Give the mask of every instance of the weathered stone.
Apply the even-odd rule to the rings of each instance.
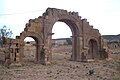
[[[16,56],[18,57],[16,54],[17,53],[19,53],[19,59],[21,62],[23,58],[24,43],[24,39],[27,37],[31,37],[35,39],[37,45],[36,46],[37,50],[36,51],[36,61],[43,64],[48,63],[50,63],[52,58],[51,48],[52,44],[51,41],[53,36],[48,34],[52,32],[53,25],[58,21],[60,21],[66,23],[70,28],[73,34],[72,35],[72,53],[71,60],[77,61],[81,61],[81,59],[85,60],[90,59],[100,59],[102,54],[103,46],[101,40],[102,42],[101,33],[100,35],[99,30],[95,29],[90,25],[89,26],[89,22],[87,22],[87,19],[81,19],[81,15],[80,17],[77,12],[68,12],[65,10],[58,9],[54,8],[48,8],[44,14],[43,12],[43,15],[39,17],[34,19],[30,19],[28,23],[26,24],[25,31],[22,32],[19,37],[15,37],[17,38],[13,41],[12,42],[12,47],[11,47],[13,50],[13,59],[12,61],[16,60]],[[86,48],[88,49],[85,49]],[[83,54],[85,55],[82,55]]]

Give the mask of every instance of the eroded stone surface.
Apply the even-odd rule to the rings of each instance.
[[[16,39],[11,41],[12,44],[11,49],[12,49],[11,56],[11,62],[17,61],[18,62],[22,61],[23,57],[24,43],[24,39],[27,37],[32,37],[36,42],[36,49],[37,47],[35,61],[43,64],[47,62],[51,62],[52,57],[51,48],[52,44],[51,43],[51,38],[53,34],[52,31],[53,25],[58,21],[60,21],[66,23],[70,28],[72,32],[72,51],[71,60],[76,61],[81,61],[89,59],[96,59],[105,58],[104,55],[103,55],[105,51],[102,51],[104,46],[103,41],[102,43],[103,39],[101,38],[101,34],[100,34],[98,29],[94,29],[93,26],[91,26],[87,20],[88,19],[81,19],[81,15],[80,17],[77,12],[67,12],[66,10],[53,8],[48,8],[45,13],[42,14],[44,15],[37,17],[39,18],[31,19],[29,21],[26,25],[23,32],[20,33],[20,36],[16,36]]]

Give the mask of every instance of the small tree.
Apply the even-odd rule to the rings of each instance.
[[[13,33],[12,32],[12,31],[5,26],[4,25],[1,29],[0,27],[0,44],[2,45],[6,43],[6,39],[11,37]]]

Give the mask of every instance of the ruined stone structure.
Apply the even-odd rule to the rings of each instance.
[[[24,39],[27,37],[32,37],[36,42],[37,43],[36,48],[37,48],[36,55],[36,62],[43,64],[50,63],[52,59],[51,46],[52,46],[51,42],[52,34],[53,36],[52,29],[54,24],[58,21],[66,23],[70,28],[72,33],[72,51],[71,60],[77,61],[81,61],[84,59],[99,59],[103,57],[102,54],[103,46],[102,41],[101,34],[100,34],[98,29],[94,29],[93,26],[90,25],[88,21],[87,23],[87,19],[81,19],[81,15],[80,17],[77,12],[68,12],[65,10],[53,8],[48,8],[45,13],[42,14],[44,15],[37,17],[39,18],[31,19],[30,19],[28,23],[27,22],[25,29],[24,27],[24,31],[20,33],[20,36],[17,36],[16,39],[11,42],[14,45],[12,46],[17,46],[13,48],[11,53],[13,54],[11,61],[12,62],[16,62],[14,61],[21,62],[22,62],[23,51],[24,45]]]

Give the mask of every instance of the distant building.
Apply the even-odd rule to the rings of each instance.
[[[58,39],[52,39],[52,45],[68,45],[70,41],[71,43],[72,41],[71,42],[71,38],[60,38]],[[68,40],[69,40],[69,41],[68,42]]]
[[[66,39],[65,38],[61,38],[59,39],[52,39],[52,45],[62,45],[67,44]]]

